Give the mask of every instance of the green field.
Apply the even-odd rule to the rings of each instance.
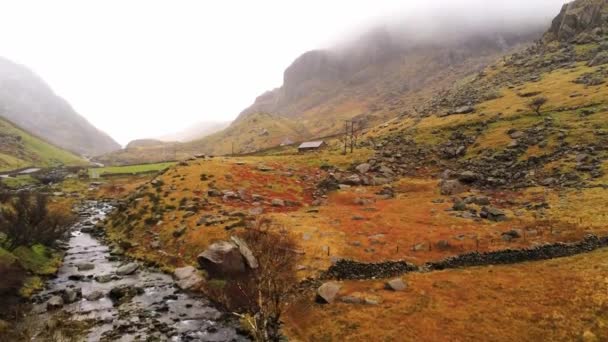
[[[175,162],[163,162],[165,163],[146,164],[123,166],[117,166],[97,168],[91,168],[88,170],[90,178],[96,178],[100,177],[104,175],[121,174],[136,174],[163,170],[175,164]]]

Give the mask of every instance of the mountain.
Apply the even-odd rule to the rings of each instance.
[[[207,136],[222,130],[229,126],[230,122],[199,122],[181,131],[161,136],[157,139],[166,142],[186,142],[201,139]]]
[[[64,165],[72,166],[89,164],[86,160],[72,153],[58,147],[24,130],[10,122],[0,118],[0,171],[5,171],[18,169],[28,167],[50,167]]]
[[[345,120],[356,120],[364,127],[368,128],[398,116],[417,115],[422,104],[433,94],[478,71],[519,46],[542,36],[542,31],[537,25],[526,29],[518,30],[490,31],[485,33],[473,33],[455,38],[422,42],[409,39],[407,35],[384,29],[373,30],[350,43],[333,49],[309,51],[298,58],[285,70],[283,86],[260,95],[251,106],[242,111],[237,119],[226,130],[186,145],[187,149],[217,154],[229,153],[233,142],[237,152],[249,152],[279,144],[285,137],[295,141],[335,135],[343,130]],[[278,118],[284,122],[285,130],[268,129]],[[256,128],[244,123],[258,116]],[[264,121],[260,118],[262,114],[275,119]]]
[[[300,56],[285,70],[283,85],[259,96],[251,106],[242,111],[236,120],[223,130],[200,139],[175,145],[175,153],[170,154],[178,158],[198,153],[217,154],[248,153],[278,145],[288,139],[295,142],[311,139],[333,136],[343,131],[345,120],[356,120],[362,128],[370,128],[394,118],[420,115],[424,105],[433,95],[478,72],[501,57],[542,37],[544,22],[532,26],[491,30],[482,33],[470,32],[428,41],[414,40],[402,32],[394,32],[385,28],[372,30],[349,43],[331,49],[309,51]],[[151,147],[145,155],[145,162],[158,161],[165,155],[160,148]],[[122,162],[137,163],[143,154],[128,154],[123,151],[120,158]],[[102,162],[115,159],[110,153]]]
[[[37,75],[25,67],[0,57],[0,116],[7,119],[30,132],[47,140],[60,147],[82,155],[97,155],[120,149],[120,145],[109,136],[96,128],[74,110],[67,101],[56,95],[46,83]]]

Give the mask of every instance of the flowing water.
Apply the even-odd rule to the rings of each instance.
[[[94,229],[95,223],[104,218],[113,208],[109,205],[97,202],[86,202],[80,209],[80,220],[74,227],[68,244],[63,265],[59,270],[56,278],[49,280],[44,291],[37,296],[34,307],[34,312],[47,321],[66,313],[73,320],[83,320],[91,323],[91,327],[82,339],[84,341],[242,341],[247,339],[238,333],[233,324],[224,319],[224,315],[213,307],[203,298],[181,292],[176,286],[171,276],[139,265],[138,270],[129,275],[116,274],[119,267],[130,263],[121,256],[112,253],[108,246],[88,233]],[[64,304],[55,309],[48,308],[50,299],[65,298]]]

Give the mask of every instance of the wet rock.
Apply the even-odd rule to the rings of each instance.
[[[400,278],[396,278],[391,280],[386,283],[386,288],[395,291],[402,291],[406,289],[408,287],[407,286],[404,281]]]
[[[140,266],[136,263],[129,263],[127,264],[122,266],[117,269],[116,272],[117,275],[130,275],[136,272],[139,267]]]
[[[99,275],[94,278],[98,283],[107,283],[111,281],[112,281],[112,276],[108,274],[106,275]]]
[[[77,264],[76,266],[79,272],[80,271],[86,271],[91,270],[95,268],[95,265],[91,263],[79,263],[81,264]]]
[[[204,269],[212,276],[222,276],[234,274],[239,274],[245,272],[245,264],[244,259],[239,249],[235,244],[225,241],[219,241],[211,245],[203,252],[197,258],[199,265]]]
[[[194,267],[190,266],[175,269],[174,274],[174,278],[176,279],[178,287],[183,290],[195,290],[199,289],[202,285],[204,280],[200,273]]]
[[[338,293],[341,288],[340,284],[333,282],[328,282],[321,285],[317,290],[317,301],[321,303],[330,304],[334,302]]]
[[[104,297],[105,296],[103,292],[99,291],[93,291],[85,296],[84,298],[88,301],[96,301]]]
[[[75,302],[80,298],[82,297],[81,289],[79,288],[76,289],[66,288],[62,294],[62,298],[65,303],[71,303]]]
[[[46,303],[47,310],[54,310],[59,309],[64,306],[64,301],[62,297],[58,296],[53,296],[47,301],[47,305]]]
[[[109,293],[109,297],[115,302],[124,302],[129,300],[137,295],[143,294],[144,290],[142,288],[128,285],[121,285],[111,289]]]

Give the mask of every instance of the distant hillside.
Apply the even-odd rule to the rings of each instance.
[[[87,161],[70,152],[66,151],[47,142],[25,131],[4,119],[0,119],[0,171],[7,171],[31,166],[40,167],[48,167],[64,165],[87,165]]]
[[[423,103],[437,92],[482,69],[517,47],[541,37],[542,31],[540,27],[517,31],[478,33],[449,40],[428,43],[412,42],[402,35],[397,35],[385,30],[373,30],[354,42],[336,49],[311,51],[300,56],[285,71],[283,85],[258,97],[253,105],[243,111],[228,129],[200,140],[187,144],[188,149],[217,154],[230,153],[233,142],[238,152],[249,152],[277,144],[288,136],[291,140],[308,139],[336,134],[343,130],[345,120],[356,120],[366,127],[371,127],[398,116],[417,116]],[[279,120],[285,129],[270,128],[274,120],[258,121],[255,129],[248,124],[253,116],[259,119],[260,112]],[[264,129],[269,133],[264,136],[259,135]]]
[[[106,134],[96,128],[80,115],[63,99],[57,96],[41,78],[25,67],[0,57],[0,116],[5,118],[31,132],[65,149],[84,155],[97,155],[120,149],[120,145]]]
[[[224,129],[229,126],[230,122],[199,122],[181,131],[165,135],[157,139],[165,142],[187,142],[203,138],[210,135],[220,131]]]

